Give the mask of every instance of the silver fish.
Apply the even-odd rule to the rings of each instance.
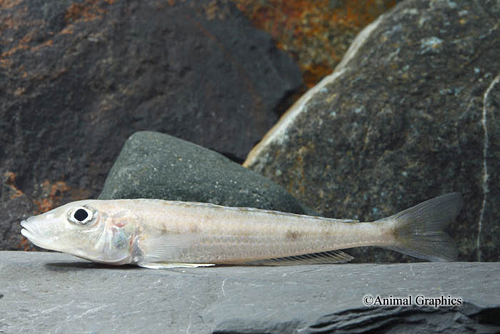
[[[367,246],[377,246],[387,248],[422,259],[433,261],[454,261],[457,256],[457,249],[451,237],[441,230],[455,219],[462,207],[462,196],[458,193],[450,193],[427,201],[389,217],[377,221],[360,223],[354,220],[323,218],[250,208],[227,207],[210,204],[149,199],[87,200],[73,202],[21,222],[23,235],[39,247],[71,254],[92,261],[114,265],[132,264],[148,268],[193,267],[222,264],[273,265],[347,262],[353,258],[339,249]]]

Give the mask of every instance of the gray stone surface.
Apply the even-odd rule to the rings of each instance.
[[[237,207],[250,207],[299,213],[304,213],[303,208],[290,194],[272,181],[232,161],[218,153],[189,142],[170,136],[155,132],[138,132],[131,136],[126,142],[120,154],[107,177],[104,188],[98,199],[150,198],[211,203],[221,205]]]
[[[159,270],[151,270],[134,267],[111,267],[92,263],[64,254],[40,252],[0,252],[0,332],[9,334],[22,332],[65,333],[103,332],[136,333],[166,332],[173,333],[273,333],[292,332],[309,333],[327,332],[334,329],[344,332],[361,332],[376,329],[392,333],[421,333],[451,331],[460,333],[500,331],[500,282],[498,278],[500,263],[448,263],[323,265],[278,267],[225,267]],[[362,302],[364,295],[402,297],[422,295],[429,297],[449,296],[463,299],[463,305],[459,307],[365,307]]]
[[[500,238],[500,173],[500,57],[500,2],[484,0],[473,1],[461,0],[408,0],[400,3],[369,26],[359,35],[335,71],[300,99],[251,153],[245,165],[276,181],[302,202],[327,217],[352,218],[369,221],[393,214],[427,199],[452,191],[462,192],[464,199],[464,207],[456,222],[449,227],[449,232],[458,244],[459,260],[478,261],[498,261],[500,257],[498,242]],[[411,261],[408,257],[382,250],[373,251],[355,250],[351,254],[359,261]]]
[[[0,183],[0,249],[23,248],[17,227],[19,220],[74,200],[98,197],[104,180],[126,139],[135,132],[143,130],[160,131],[194,142],[242,161],[251,148],[277,120],[285,107],[284,99],[302,84],[300,69],[286,53],[277,49],[270,35],[255,28],[232,3],[224,0],[169,1],[159,0],[60,0],[56,1],[18,0],[0,2]]]

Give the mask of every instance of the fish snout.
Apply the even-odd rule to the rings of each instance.
[[[28,218],[20,223],[22,227],[21,234],[25,237],[27,238],[36,245],[38,246],[46,237],[44,232],[42,231],[40,221],[37,221],[34,216]]]
[[[21,234],[29,239],[30,230],[32,230],[34,229],[34,224],[32,223],[33,219],[33,217],[28,217],[28,218],[22,221],[21,221],[20,225],[22,226]],[[31,219],[31,224],[30,222]],[[34,231],[31,231],[32,232]]]

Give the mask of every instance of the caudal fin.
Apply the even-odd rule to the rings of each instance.
[[[394,228],[395,244],[392,246],[385,247],[414,257],[431,261],[454,261],[457,257],[457,250],[454,240],[442,230],[452,221],[456,218],[462,207],[462,197],[460,193],[450,193],[426,201],[387,218],[382,219],[381,221],[392,222]]]

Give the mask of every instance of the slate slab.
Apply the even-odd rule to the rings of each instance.
[[[403,332],[455,332],[462,333],[500,331],[500,283],[497,279],[500,263],[458,263],[374,264],[361,264],[267,267],[226,267],[160,270],[151,270],[134,267],[110,267],[92,263],[64,254],[40,252],[5,252],[0,252],[0,332],[9,334],[23,332],[64,332],[81,333],[96,332],[145,333],[157,332],[216,333],[318,333],[336,331],[357,333],[380,329],[390,333]],[[451,296],[463,300],[462,307],[399,307],[363,306],[364,295],[401,297],[422,295],[429,297]]]
[[[108,176],[99,199],[151,198],[173,200],[210,203],[235,207],[249,207],[298,213],[306,213],[301,205],[288,193],[280,186],[268,179],[232,161],[220,154],[197,145],[165,134],[154,132],[137,132],[127,140]]]
[[[53,1],[21,0],[0,2],[0,181],[0,249],[22,248],[15,225],[20,219],[73,200],[98,197],[106,176],[126,139],[136,131],[148,130],[165,132],[218,151],[241,162],[251,148],[277,120],[283,100],[302,84],[300,69],[288,55],[276,48],[270,35],[253,27],[234,5],[228,1],[94,0],[69,0]]]
[[[362,31],[334,72],[302,97],[249,155],[244,165],[273,179],[306,205],[316,209],[321,215],[338,218],[358,218],[363,221],[372,221],[398,212],[440,194],[456,191],[463,193],[464,206],[455,224],[450,225],[449,232],[457,242],[460,260],[495,261],[500,260],[500,213],[498,185],[500,181],[500,125],[498,115],[500,111],[500,25],[500,5],[498,1],[409,0],[400,3]],[[370,252],[356,250],[351,253],[361,262],[411,261],[401,255],[381,250]]]

